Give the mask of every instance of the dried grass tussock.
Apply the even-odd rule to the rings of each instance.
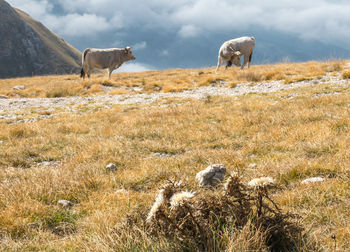
[[[178,190],[173,183],[169,183],[162,189],[171,187],[167,192],[173,192],[170,202],[164,201],[159,205],[159,193],[149,214],[153,215],[153,219],[148,219],[148,224],[146,227],[152,235],[160,236],[172,237],[181,242],[183,247],[190,250],[203,251],[212,251],[231,250],[227,243],[231,236],[244,233],[248,227],[250,233],[259,233],[260,238],[260,242],[253,243],[246,247],[245,250],[259,250],[286,251],[297,250],[300,245],[308,244],[301,235],[302,227],[297,223],[296,216],[286,213],[282,213],[274,201],[269,196],[269,191],[277,187],[270,180],[268,184],[263,183],[259,183],[259,190],[251,190],[242,183],[239,176],[234,175],[229,177],[224,187],[219,189],[222,191],[215,194],[210,192],[202,191],[193,199],[196,194],[185,192],[175,192]],[[157,208],[156,215],[154,209],[155,205]],[[177,204],[173,204],[176,197]],[[179,204],[179,198],[181,198],[181,204]]]
[[[215,85],[229,85],[228,76],[254,74],[256,79],[270,71],[268,78],[277,78],[278,73],[289,78],[325,71],[337,77],[334,82],[320,82],[272,92],[258,92],[235,96],[215,95],[197,98],[168,96],[148,103],[110,104],[92,104],[88,111],[83,105],[70,110],[74,105],[66,102],[66,108],[57,108],[51,111],[55,116],[33,121],[15,121],[7,118],[6,110],[0,113],[0,250],[5,251],[242,251],[350,251],[349,183],[350,153],[350,83],[344,74],[348,68],[344,62],[281,64],[274,66],[258,66],[240,73],[234,67],[211,76],[212,69],[171,70],[130,74],[113,74],[111,81],[99,86],[106,92],[124,89],[128,92],[162,92],[163,85],[149,89],[152,78],[168,78],[167,86],[177,85],[174,80],[197,78],[196,89],[210,78],[215,78]],[[8,96],[7,102],[19,103],[15,96],[30,96],[29,88],[44,90],[40,95],[46,97],[51,88],[50,78],[62,81],[62,87],[86,85],[85,91],[90,90],[98,78],[94,78],[89,82],[66,80],[69,76],[1,80],[0,93]],[[227,168],[223,179],[214,184],[200,186],[195,175],[212,164],[221,164]],[[144,80],[143,91],[124,88]],[[23,80],[34,85],[23,90],[13,90],[13,85],[24,85]],[[46,112],[29,106],[25,108],[28,115]],[[25,112],[20,106],[14,113],[19,116]],[[115,85],[118,80],[123,86]]]

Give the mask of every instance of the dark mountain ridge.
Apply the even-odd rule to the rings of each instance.
[[[38,75],[63,74],[78,73],[80,68],[80,61],[81,55],[79,51],[53,33],[39,22],[38,22],[22,11],[11,7],[6,1],[0,0],[0,78],[18,77]]]

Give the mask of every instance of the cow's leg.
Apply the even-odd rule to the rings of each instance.
[[[252,56],[253,52],[252,51],[249,57],[248,64],[248,68],[250,68],[251,60],[252,60]]]
[[[88,68],[84,65],[83,66],[81,70],[81,76],[83,79],[84,80],[87,73]]]
[[[81,73],[80,77],[83,78],[84,81],[85,77],[85,73],[84,68],[81,69]]]
[[[108,78],[111,79],[111,75],[115,68],[108,68]]]
[[[248,56],[244,55],[244,59],[243,63],[241,67],[242,70],[247,63],[248,61]]]
[[[227,62],[225,69],[225,71],[228,67],[232,66],[232,61],[230,60],[228,61]]]
[[[218,62],[216,70],[216,74],[218,70],[221,65],[222,61],[221,57],[219,55],[218,60]]]

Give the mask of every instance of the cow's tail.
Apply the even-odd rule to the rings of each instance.
[[[82,66],[81,73],[80,77],[83,78],[84,78],[85,74],[84,67],[84,63],[86,55],[90,50],[90,48],[86,49],[85,49],[82,56]]]

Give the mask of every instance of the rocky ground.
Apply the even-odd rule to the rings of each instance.
[[[328,83],[333,84],[337,87],[349,84],[350,81],[342,78],[340,73],[336,74],[328,74],[319,79],[308,80],[287,84],[282,81],[276,81],[257,83],[241,83],[232,88],[225,87],[225,83],[214,84],[206,87],[202,87],[192,90],[188,90],[181,92],[159,93],[143,94],[103,95],[87,97],[77,97],[45,98],[16,98],[10,99],[6,97],[0,97],[0,121],[5,120],[18,123],[38,120],[52,117],[61,112],[72,112],[83,113],[98,109],[110,108],[116,104],[130,105],[135,104],[151,104],[161,99],[170,98],[183,98],[202,99],[211,96],[236,96],[254,93],[269,93],[301,87]],[[315,95],[327,95],[336,94],[336,92],[328,91],[325,93],[320,93]],[[286,98],[293,99],[293,94]]]

